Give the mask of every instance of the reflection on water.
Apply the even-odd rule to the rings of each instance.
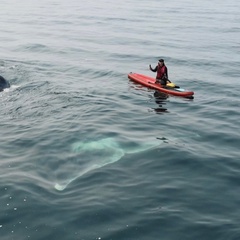
[[[166,93],[158,92],[160,91],[155,91],[154,93],[155,101],[158,106],[157,108],[153,108],[153,109],[156,113],[160,113],[167,112],[167,108],[165,108],[162,106],[166,104],[166,99],[167,101],[168,95]]]

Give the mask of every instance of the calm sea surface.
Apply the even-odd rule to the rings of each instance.
[[[110,0],[41,0],[0,0],[0,74],[10,82],[11,88],[0,93],[0,240],[154,240],[240,240],[240,123],[239,119],[240,61],[240,2],[236,0],[191,1],[124,0],[120,1]],[[158,58],[164,58],[172,81],[184,88],[196,92],[193,100],[178,97],[157,95],[154,91],[130,82],[127,75],[131,71],[155,77],[155,73],[149,71],[148,64],[156,65]]]

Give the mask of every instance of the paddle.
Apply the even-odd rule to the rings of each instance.
[[[178,86],[173,83],[168,79],[167,81],[170,82],[166,84],[166,87],[175,88],[180,88],[180,86]]]
[[[163,88],[172,89],[176,91],[183,92],[185,91],[185,89],[181,88],[178,86],[177,86],[173,83],[168,83],[166,86],[162,85],[159,83],[159,85]],[[152,85],[157,83],[149,82],[147,83]],[[171,86],[169,86],[169,84],[173,85]],[[173,86],[174,84],[174,88]]]

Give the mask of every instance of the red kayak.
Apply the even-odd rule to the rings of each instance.
[[[162,86],[162,85],[158,83],[154,83],[156,82],[156,79],[148,76],[136,73],[132,73],[132,72],[128,74],[128,78],[133,81],[137,83],[141,84],[145,86],[159,91],[164,93],[176,96],[186,97],[189,98],[193,98],[194,92],[192,91],[186,90],[182,88],[177,88],[172,86],[175,84],[170,84],[171,86]]]

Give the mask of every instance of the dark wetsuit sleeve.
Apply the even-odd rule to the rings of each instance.
[[[156,72],[157,72],[158,67],[156,66],[153,70],[151,67],[151,71]]]

